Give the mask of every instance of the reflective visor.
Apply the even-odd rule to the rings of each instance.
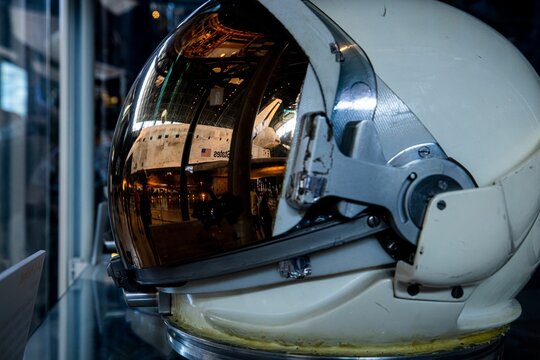
[[[117,245],[126,263],[136,268],[181,264],[239,249],[270,240],[296,119],[297,103],[307,69],[308,59],[293,38],[271,14],[256,2],[229,3],[225,1],[208,3],[182,24],[162,43],[148,62],[128,95],[114,136],[110,162],[109,195],[112,225]]]

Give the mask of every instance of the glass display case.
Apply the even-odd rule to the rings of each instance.
[[[70,233],[63,235],[70,244],[78,243],[72,252],[61,255],[60,218],[66,223],[70,214],[60,214],[59,195],[61,191],[60,170],[67,171],[60,161],[62,149],[60,128],[61,92],[67,89],[61,81],[61,68],[66,65],[61,54],[61,38],[74,30],[69,26],[61,28],[62,5],[80,3],[85,0],[0,0],[0,173],[0,272],[41,248],[47,251],[25,359],[184,359],[169,346],[164,323],[152,308],[128,308],[120,291],[106,273],[107,259],[100,258],[97,264],[89,265],[59,299],[59,279],[69,273],[77,274],[87,263],[82,248],[90,248],[91,244]],[[89,38],[93,40],[91,82],[94,88],[85,104],[71,104],[80,112],[89,107],[93,109],[92,132],[84,135],[92,145],[89,175],[91,200],[83,205],[91,209],[104,200],[107,177],[107,166],[112,134],[129,89],[147,59],[163,38],[204,1],[200,0],[157,0],[148,2],[101,0],[92,2],[94,11],[86,16],[95,32]],[[483,20],[510,40],[526,56],[538,73],[540,66],[540,1],[528,0],[517,3],[488,0],[441,0]],[[518,298],[523,310],[522,314],[512,325],[505,339],[505,359],[535,359],[540,352],[540,276],[537,271]],[[165,225],[167,210],[181,205],[165,201],[155,205]],[[254,184],[255,189],[273,192],[278,188],[271,182]],[[164,172],[160,192],[167,193],[167,184],[178,181]],[[77,124],[77,117],[72,117],[65,124]],[[77,85],[80,78],[73,76],[70,83]],[[77,162],[80,154],[73,152],[73,162]],[[89,234],[94,230],[90,227],[84,230]],[[86,17],[81,12],[78,19]]]

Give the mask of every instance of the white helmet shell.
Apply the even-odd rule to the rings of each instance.
[[[351,36],[367,53],[379,77],[406,103],[433,135],[448,155],[464,165],[473,176],[479,186],[489,185],[508,172],[527,157],[537,148],[540,106],[538,99],[539,86],[537,73],[524,57],[507,39],[479,20],[446,4],[435,1],[414,0],[405,2],[397,0],[385,1],[358,1],[322,0],[313,2]]]
[[[457,345],[440,339],[461,339],[468,334],[487,331],[488,338],[519,316],[520,308],[514,297],[530,277],[540,258],[540,222],[537,217],[540,206],[540,154],[538,148],[540,137],[540,86],[537,74],[517,49],[499,34],[478,20],[447,5],[434,1],[325,1],[312,2],[356,41],[368,55],[376,73],[411,109],[449,155],[467,168],[480,188],[440,194],[431,202],[418,245],[415,262],[411,265],[399,261],[397,268],[364,270],[320,279],[298,281],[290,284],[238,291],[196,294],[197,285],[192,284],[192,293],[174,295],[175,314],[181,324],[205,336],[246,346],[347,355],[368,355],[430,351]],[[278,3],[262,0],[263,4],[285,24],[292,18],[290,9],[303,5]],[[439,200],[446,202],[445,215],[436,207]],[[411,284],[421,284],[422,290],[408,289]],[[410,346],[413,342],[418,345],[413,351]]]
[[[223,255],[215,251],[180,268],[173,263],[135,261],[131,265],[139,284],[155,286],[172,301],[168,323],[174,337],[176,328],[205,339],[258,350],[329,356],[381,356],[450,352],[460,347],[484,344],[501,337],[520,313],[520,305],[514,298],[533,273],[540,260],[540,79],[528,62],[505,38],[478,20],[441,2],[417,0],[361,1],[332,0],[286,1],[258,0],[260,4],[280,22],[308,60],[296,111],[297,121],[293,141],[285,145],[288,152],[283,178],[272,230],[264,228],[264,243],[255,242]],[[347,221],[334,236],[332,227],[316,227],[306,239],[294,232],[306,215],[324,198],[339,199],[332,204]],[[269,104],[245,133],[252,137],[252,154],[261,152],[259,164],[281,143],[269,120],[277,110]],[[228,148],[222,151],[227,159],[240,151],[231,144],[238,139],[238,126],[224,132]],[[139,147],[148,146],[139,134],[138,145],[131,146],[130,176],[137,171]],[[396,243],[381,236],[388,230],[401,239],[406,255],[395,255]],[[193,123],[183,125],[183,133],[198,139],[204,126]],[[202,135],[195,151],[202,168],[208,155]],[[352,109],[363,118],[340,125],[335,117],[351,115],[342,109]],[[218,222],[202,225],[186,213],[182,215],[196,229],[207,229]],[[382,207],[392,214],[380,217],[362,216]],[[195,231],[180,235],[199,245]],[[348,151],[333,151],[348,140],[351,147]],[[360,72],[363,81],[346,83]],[[124,191],[119,170],[116,189]],[[422,194],[421,209],[415,207],[416,196]],[[408,123],[391,120],[406,114]],[[187,172],[188,156],[184,155],[182,171]],[[257,201],[251,199],[251,215],[255,213]],[[143,232],[157,234],[147,223]],[[152,77],[146,76],[143,80],[153,87]],[[180,125],[160,125],[157,131]],[[365,95],[358,103],[352,93]],[[358,58],[347,57],[353,47]],[[237,36],[249,37],[242,27]],[[190,51],[199,50],[193,40]],[[225,235],[235,233],[232,224]],[[154,251],[150,245],[141,254]],[[183,40],[170,41],[181,47]],[[140,245],[130,242],[134,252]],[[289,248],[291,260],[283,256]],[[249,192],[239,185],[234,190]],[[214,208],[202,209],[213,214]]]

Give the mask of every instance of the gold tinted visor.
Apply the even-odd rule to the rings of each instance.
[[[126,100],[114,137],[111,155],[109,193],[112,226],[119,251],[127,263],[136,268],[181,264],[218,255],[268,241],[272,238],[272,229],[296,121],[297,103],[308,64],[306,56],[282,25],[257,3],[247,2],[239,9],[224,2],[207,4],[174,31],[160,46],[148,62]]]

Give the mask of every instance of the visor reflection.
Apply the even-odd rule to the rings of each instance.
[[[155,262],[160,264],[175,263],[179,258],[192,259],[233,249],[270,238],[285,168],[284,160],[272,159],[268,161],[252,164],[252,173],[250,195],[251,209],[249,209],[256,239],[240,237],[236,227],[243,209],[240,199],[227,191],[227,176],[228,162],[224,161],[196,164],[188,175],[189,220],[183,221],[180,207],[180,198],[178,189],[180,178],[179,174],[164,170],[154,171],[140,172],[132,178],[133,182],[127,182],[127,192],[129,200],[128,221],[132,230],[133,242],[137,244],[138,254],[143,262]]]
[[[219,6],[211,3],[190,19],[166,40],[147,64],[125,106],[113,142],[110,195],[111,219],[119,248],[128,263],[137,268],[179,264],[217,255],[271,239],[272,229],[296,120],[296,107],[308,63],[304,53],[281,25],[257,3],[246,4],[250,11],[223,4]]]

